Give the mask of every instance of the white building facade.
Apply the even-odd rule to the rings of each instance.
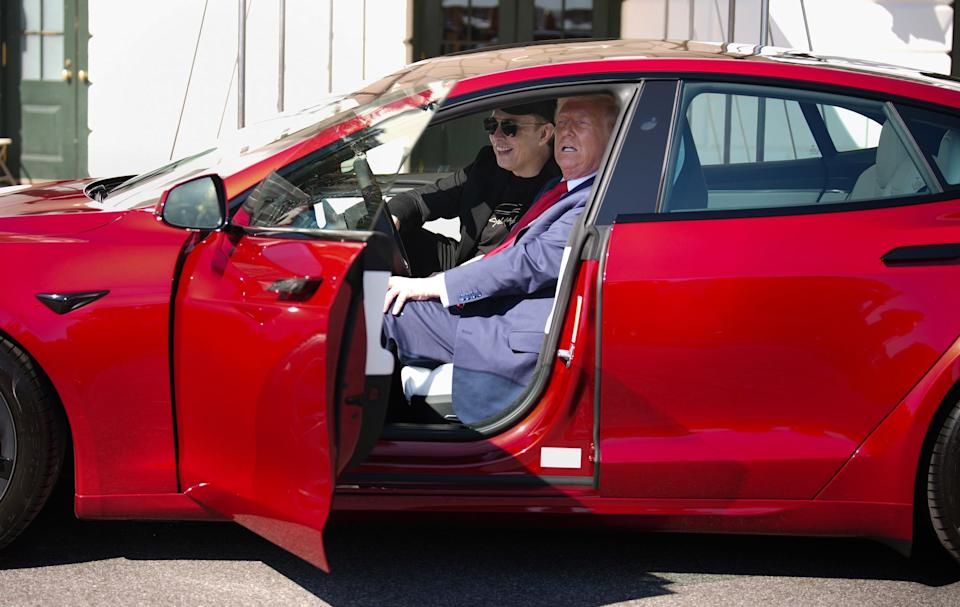
[[[97,176],[133,174],[208,148],[239,127],[241,46],[243,50],[243,120],[247,126],[282,113],[314,105],[332,93],[354,89],[419,57],[452,50],[515,41],[600,35],[760,43],[762,7],[769,6],[767,43],[826,54],[868,59],[950,74],[954,16],[950,0],[750,0],[294,0],[166,0],[162,2],[119,0],[21,0],[24,13],[65,5],[69,18],[72,2],[90,34],[80,31],[77,57],[85,58],[56,72],[58,57],[43,56],[44,73],[36,77],[52,87],[59,77],[80,90],[78,136],[74,138],[83,149],[77,172]],[[32,121],[24,109],[19,129],[23,144],[23,165],[47,152],[30,152]],[[28,20],[20,17],[19,37],[24,66],[33,47]],[[16,114],[17,94],[5,96],[5,115]],[[239,8],[246,4],[245,44],[241,45]],[[44,29],[50,13],[31,17]],[[24,108],[29,100],[25,91],[18,102]],[[7,24],[8,37],[19,35]],[[46,46],[47,38],[34,36]]]
[[[942,73],[950,74],[954,15],[951,0],[768,0],[769,25],[765,43],[822,54],[864,59]],[[622,6],[622,36],[626,38],[660,37],[759,44],[763,0],[625,0]],[[733,1],[733,35],[729,37],[730,7]]]
[[[226,132],[238,129],[238,86],[239,1],[231,0],[167,0],[145,9],[143,3],[120,0],[91,0],[89,12],[89,174],[98,175],[133,173],[210,147]],[[410,2],[402,0],[247,0],[244,103],[246,124],[253,124],[287,110],[309,107],[331,92],[353,90],[368,80],[401,68],[408,60]]]

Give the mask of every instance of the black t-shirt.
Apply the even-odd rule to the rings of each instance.
[[[528,178],[524,178],[511,175],[503,190],[500,203],[494,208],[492,214],[481,231],[477,248],[479,254],[485,254],[503,242],[510,231],[520,218],[531,206],[534,198],[541,189],[545,181],[543,169],[539,175]],[[550,172],[548,163],[546,170]]]

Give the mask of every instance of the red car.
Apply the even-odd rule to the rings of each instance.
[[[56,183],[0,196],[0,257],[6,285],[0,292],[0,545],[11,541],[40,509],[62,469],[66,449],[73,450],[76,516],[91,519],[232,519],[325,569],[322,529],[331,508],[356,511],[441,511],[615,516],[643,529],[872,537],[905,549],[921,534],[933,534],[955,558],[960,554],[960,288],[960,200],[960,88],[947,77],[785,51],[694,43],[576,41],[477,52],[423,61],[345,97],[139,177]],[[537,372],[523,397],[497,419],[471,428],[438,413],[445,398],[442,376],[407,402],[380,336],[386,278],[404,267],[402,242],[381,210],[384,198],[462,166],[486,139],[479,125],[494,107],[600,91],[618,97],[622,110],[588,205],[572,234]]]

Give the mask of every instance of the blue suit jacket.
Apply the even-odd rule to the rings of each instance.
[[[492,256],[448,270],[444,277],[450,304],[463,304],[454,345],[453,410],[464,423],[474,423],[500,413],[516,399],[530,381],[544,337],[545,324],[553,306],[561,261],[574,221],[583,209],[594,181],[590,179],[563,197],[522,231],[511,246]]]

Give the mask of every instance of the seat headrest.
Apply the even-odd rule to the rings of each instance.
[[[935,158],[937,164],[946,181],[950,184],[960,184],[960,130],[956,129],[949,129],[942,137],[938,152]]]
[[[909,162],[908,154],[889,121],[882,125],[876,156],[876,179],[880,188],[886,188],[903,162]]]

